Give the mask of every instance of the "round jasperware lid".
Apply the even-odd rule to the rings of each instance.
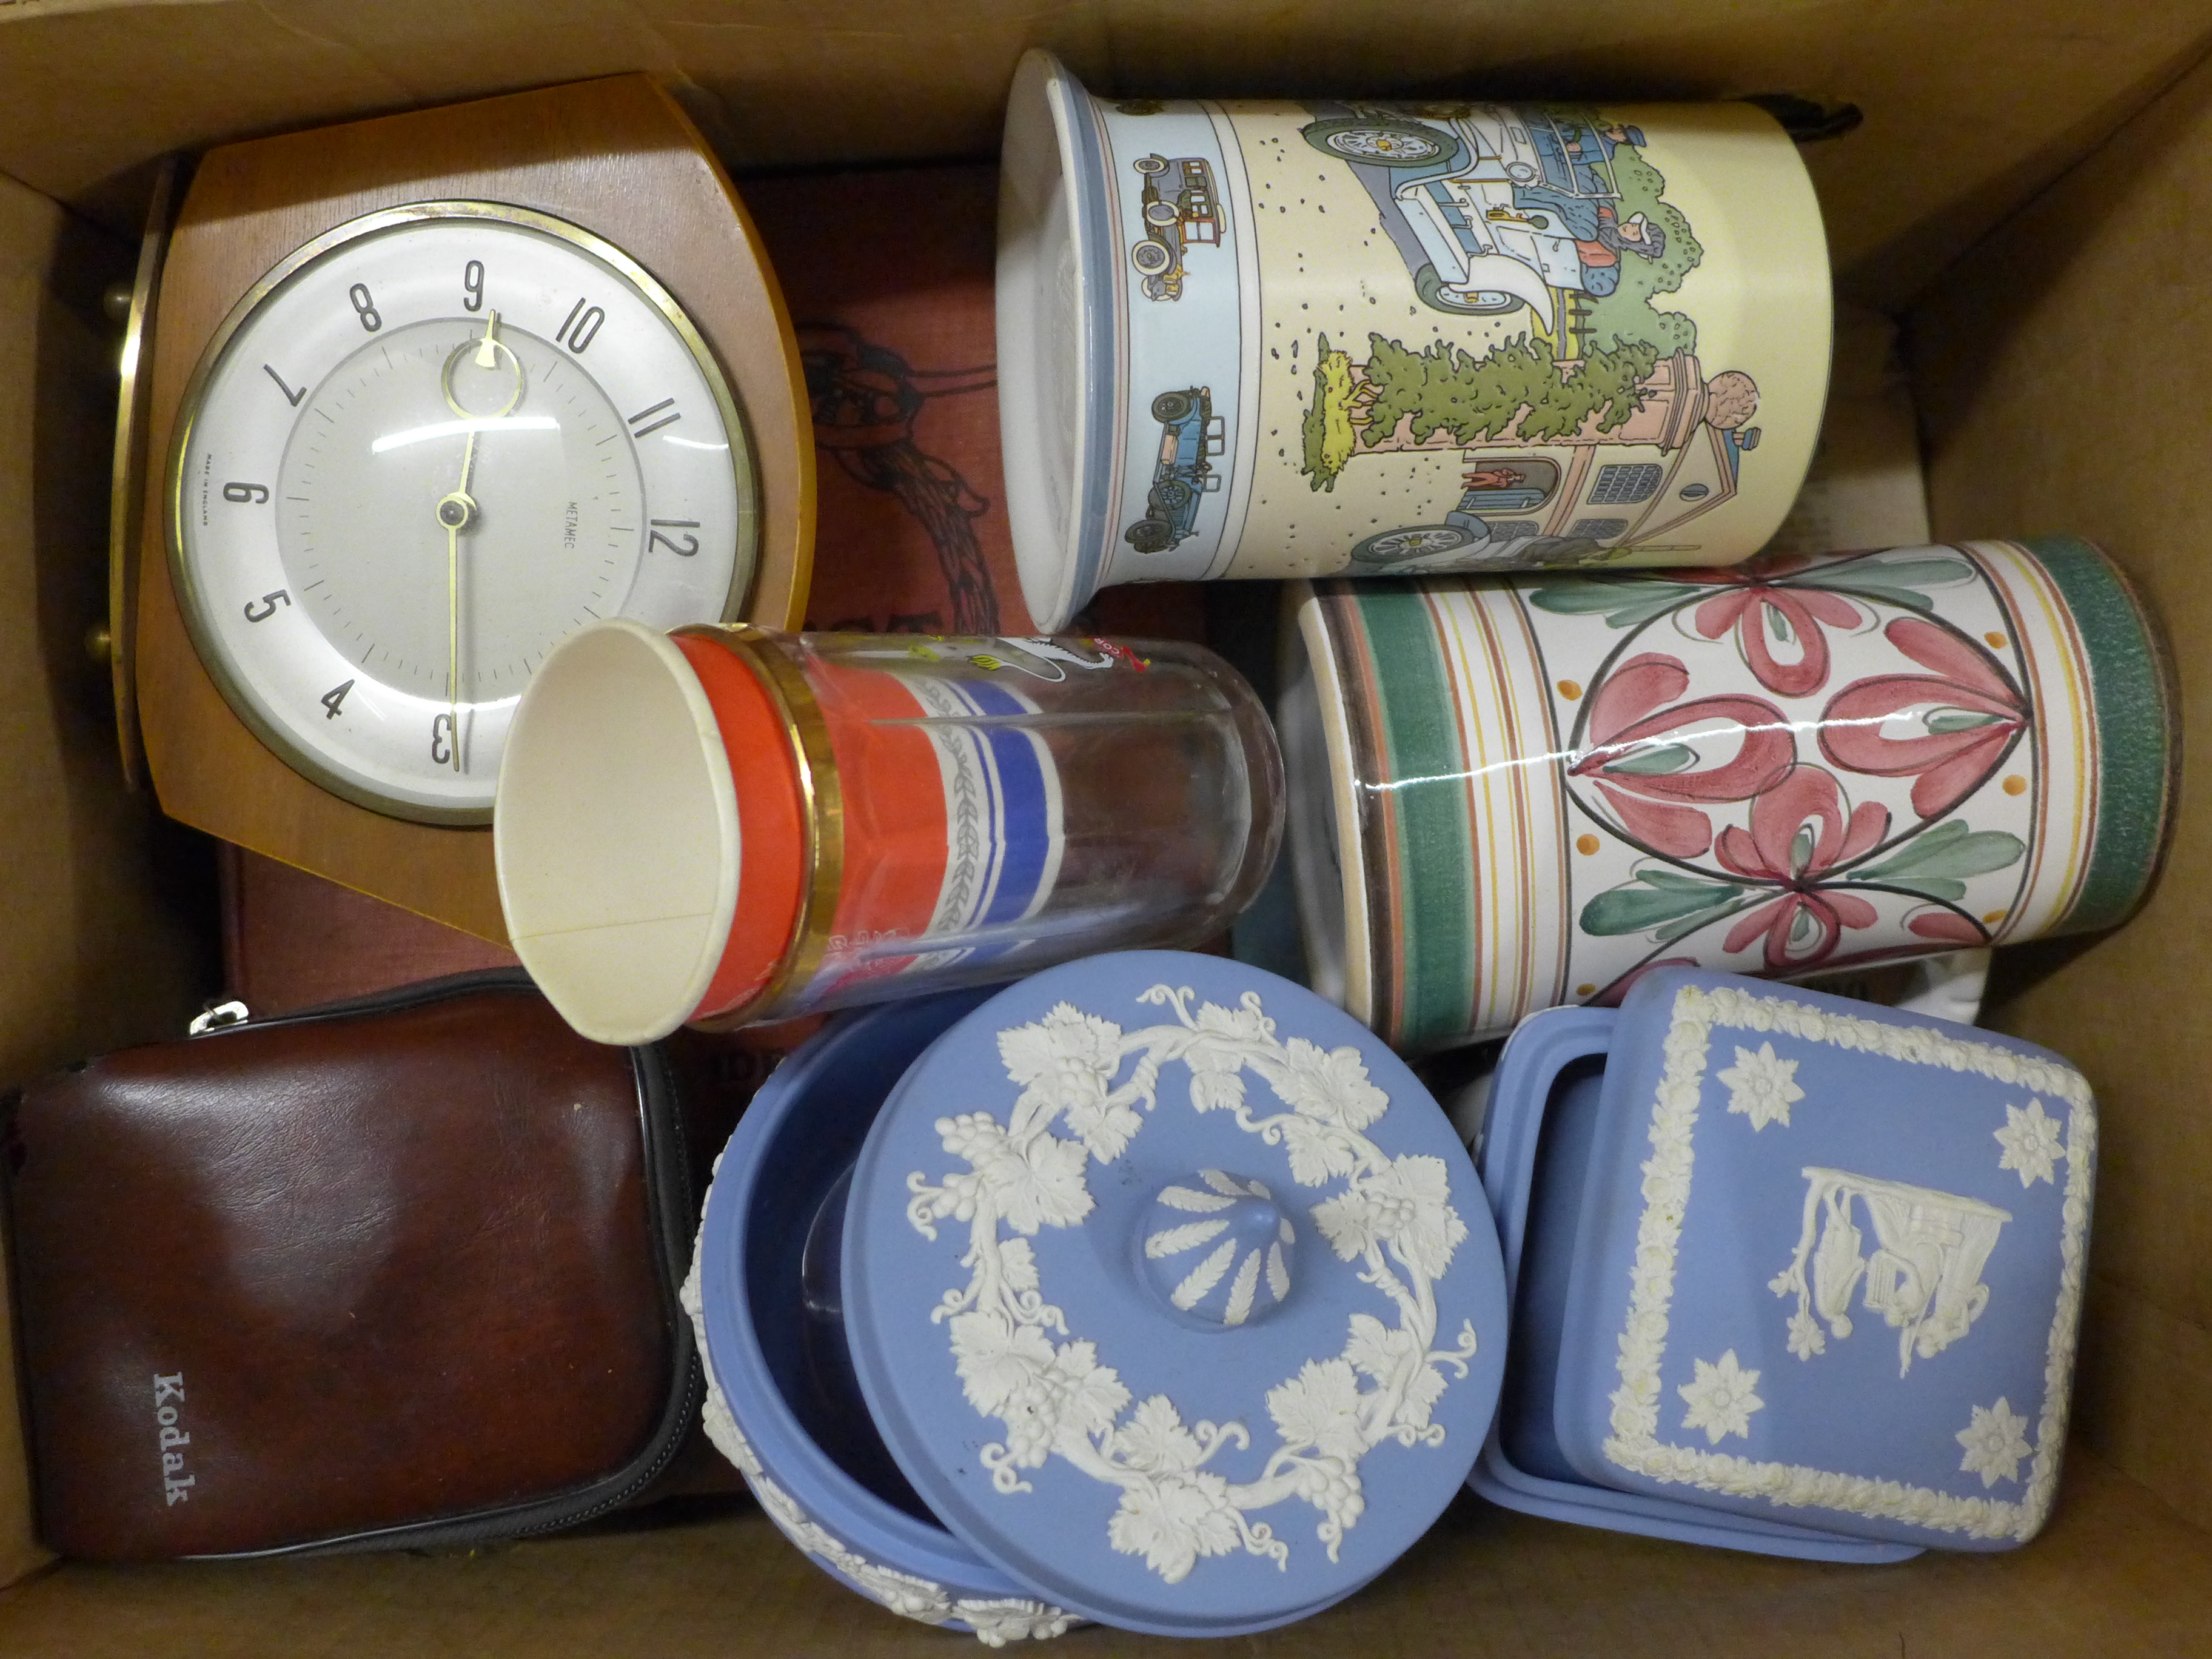
[[[847,1211],[843,1276],[846,1331],[869,1411],[907,1479],[945,1525],[1044,1600],[1126,1629],[1166,1634],[1231,1635],[1284,1624],[1348,1595],[1395,1560],[1440,1515],[1474,1462],[1498,1395],[1507,1324],[1498,1242],[1471,1165],[1439,1107],[1401,1060],[1345,1014],[1289,981],[1225,958],[1133,951],[1068,963],[1007,988],[945,1034],[908,1071],[869,1132]]]

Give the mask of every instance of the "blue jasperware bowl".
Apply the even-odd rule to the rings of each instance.
[[[973,1630],[987,1642],[1057,1634],[1079,1618],[1155,1633],[1228,1635],[1272,1628],[1334,1603],[1380,1573],[1428,1528],[1465,1480],[1490,1422],[1504,1366],[1505,1296],[1496,1242],[1472,1167],[1435,1100],[1373,1036],[1305,989],[1239,963],[1176,952],[1129,952],[1063,965],[988,996],[974,992],[857,1012],[827,1028],[781,1067],[750,1107],[717,1170],[688,1294],[710,1371],[709,1428],[787,1534],[831,1572],[902,1614]]]
[[[866,1010],[838,1018],[783,1063],[759,1091],[718,1163],[684,1295],[708,1376],[706,1429],[786,1536],[832,1575],[906,1618],[972,1631],[988,1644],[1061,1633],[1071,1616],[1041,1603],[939,1525],[915,1497],[839,1377],[835,1345],[825,1343],[802,1286],[805,1252],[824,1200],[846,1176],[883,1100],[915,1056],[991,993],[969,990]]]

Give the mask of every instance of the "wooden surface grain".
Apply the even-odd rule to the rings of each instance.
[[[216,149],[200,161],[170,249],[155,325],[138,613],[138,703],[149,762],[163,810],[191,825],[490,940],[504,942],[489,830],[418,825],[366,811],[325,792],[289,768],[232,714],[190,644],[170,578],[165,505],[167,460],[183,392],[206,343],[239,300],[283,255],[330,228],[380,209],[425,199],[484,199],[537,209],[580,224],[629,252],[666,288],[714,347],[747,423],[761,488],[761,548],[747,617],[769,625],[793,626],[803,615],[813,539],[813,456],[802,376],[788,317],[760,243],[726,176],[682,112],[647,76],[629,76],[289,135]]]

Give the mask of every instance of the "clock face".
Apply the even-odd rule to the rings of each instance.
[[[185,619],[204,664],[240,717],[294,767],[346,799],[401,817],[439,823],[488,820],[507,726],[531,673],[561,639],[598,619],[624,615],[659,629],[734,616],[753,571],[757,514],[753,471],[738,411],[710,353],[665,290],[611,245],[550,216],[493,204],[441,202],[390,210],[338,228],[280,264],[215,336],[187,392],[172,471],[171,553]]]

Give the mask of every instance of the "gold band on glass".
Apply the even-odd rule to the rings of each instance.
[[[804,989],[821,966],[833,931],[842,882],[844,857],[842,787],[826,720],[811,687],[780,636],[752,626],[700,624],[674,629],[675,635],[710,641],[738,659],[753,674],[773,703],[793,758],[805,830],[806,867],[799,908],[781,961],[760,991],[736,1007],[697,1021],[700,1029],[722,1030],[763,1022],[798,1010],[781,1010],[779,1006],[794,989]]]

